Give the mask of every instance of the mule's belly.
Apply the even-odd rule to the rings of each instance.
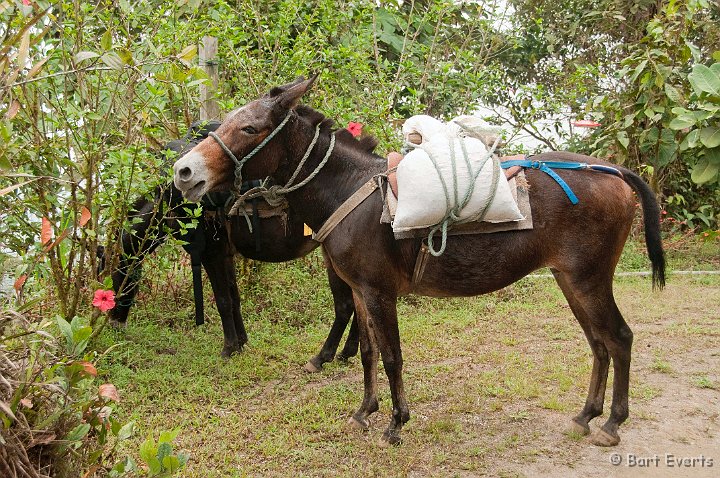
[[[511,233],[499,233],[450,237],[444,254],[438,257],[428,255],[424,273],[419,283],[404,292],[437,297],[470,296],[483,294],[498,290],[511,284],[544,265],[543,255],[533,239],[534,234],[530,232],[515,231]]]

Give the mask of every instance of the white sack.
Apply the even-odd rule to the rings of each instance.
[[[450,157],[450,144],[455,152],[455,172],[457,179],[458,203],[462,201],[469,189],[473,176],[488,155],[488,149],[480,140],[470,137],[459,137],[456,130],[429,116],[419,115],[408,119],[403,126],[403,133],[406,141],[414,132],[422,137],[422,143],[406,155],[397,170],[398,190],[398,203],[392,230],[399,232],[420,228],[432,227],[442,222],[448,207],[444,190],[430,155],[437,161],[440,172],[447,186],[451,207],[455,207],[453,172]],[[499,222],[518,221],[523,219],[501,169],[499,173],[495,195],[482,221]],[[460,222],[476,216],[484,207],[492,193],[490,189],[495,159],[491,158],[486,161],[475,181],[475,188],[466,207],[459,212]],[[468,172],[461,145],[463,141],[473,172]]]

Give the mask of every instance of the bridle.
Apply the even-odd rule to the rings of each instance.
[[[240,161],[229,148],[215,132],[211,132],[207,135],[214,139],[225,153],[235,164],[235,176],[234,187],[237,192],[239,192],[242,185],[242,166],[273,139],[284,127],[292,116],[292,109],[286,116],[280,124],[249,153],[248,152]]]
[[[328,161],[335,145],[335,134],[330,134],[330,143],[324,157],[315,169],[303,181],[293,185],[300,171],[309,157],[319,137],[321,123],[317,124],[314,136],[306,151],[288,182],[284,186],[274,185],[267,189],[267,178],[262,185],[251,189],[241,195],[240,190],[242,183],[242,168],[246,162],[256,154],[278,134],[288,122],[294,113],[291,109],[279,125],[250,152],[239,160],[215,132],[210,132],[208,136],[214,139],[225,153],[235,163],[235,177],[233,191],[236,195],[236,199],[228,214],[231,215],[236,214],[241,205],[247,200],[257,197],[262,197],[272,206],[284,205],[285,201],[282,196],[305,185],[316,176]]]

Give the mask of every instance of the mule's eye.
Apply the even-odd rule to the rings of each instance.
[[[249,134],[257,134],[257,130],[253,127],[251,126],[247,126],[241,129],[243,131]]]

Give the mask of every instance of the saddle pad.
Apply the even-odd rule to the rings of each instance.
[[[517,221],[512,221],[499,223],[477,222],[456,225],[448,230],[448,235],[455,235],[489,233],[507,231],[533,229],[533,223],[526,177],[523,171],[519,171],[508,183],[511,192],[524,219]],[[385,196],[384,208],[381,218],[381,223],[391,224],[397,205],[397,200],[388,184]],[[393,233],[396,239],[426,238],[432,228],[425,228]]]

